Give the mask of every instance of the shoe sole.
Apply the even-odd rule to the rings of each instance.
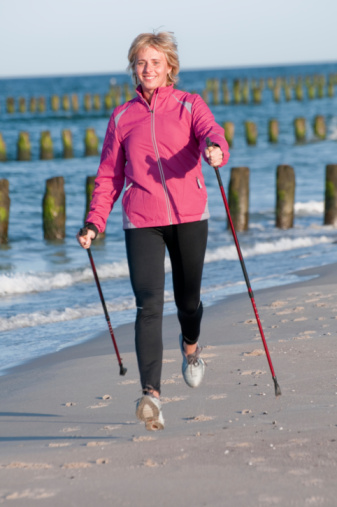
[[[136,413],[137,418],[145,423],[146,430],[151,431],[155,431],[164,429],[164,424],[161,422],[159,420],[160,411],[158,407],[148,399],[144,398],[139,402]]]

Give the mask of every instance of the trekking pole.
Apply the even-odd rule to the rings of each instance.
[[[121,359],[116,341],[110,320],[109,314],[107,310],[103,294],[98,276],[90,248],[88,248],[87,251],[92,269],[94,277],[99,294],[103,308],[105,316],[108,326],[110,334],[114,347],[120,369],[119,374],[123,376],[126,374],[127,370],[123,365]],[[87,234],[87,229],[84,228],[80,230],[80,235],[83,236]]]
[[[247,287],[249,297],[250,297],[253,308],[258,326],[265,351],[269,365],[271,373],[275,388],[275,396],[277,397],[281,395],[281,390],[278,384],[277,380],[270,355],[264,334],[262,326],[257,309],[255,302],[253,291],[251,287],[247,271],[245,265],[241,250],[234,226],[230,213],[229,207],[224,189],[218,167],[214,167],[214,168],[218,182],[222,196],[226,211],[230,226],[242,269]],[[213,145],[209,138],[207,136],[206,141],[207,147],[212,147]]]

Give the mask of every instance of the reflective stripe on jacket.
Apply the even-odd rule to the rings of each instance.
[[[95,224],[99,232],[104,232],[107,219],[114,204],[125,186],[122,202],[124,229],[161,226],[202,220],[209,217],[207,194],[201,169],[201,157],[206,147],[206,138],[219,145],[224,155],[222,165],[226,164],[229,158],[228,145],[224,136],[224,131],[215,121],[212,113],[199,95],[183,92],[168,86],[155,90],[149,105],[142,96],[140,87],[137,88],[137,96],[129,102],[115,108],[109,122],[104,142],[89,213],[86,221]]]

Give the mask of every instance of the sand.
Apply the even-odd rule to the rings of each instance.
[[[270,371],[247,293],[232,297],[221,303],[205,309],[202,331],[203,356],[207,362],[205,380],[198,389],[189,389],[181,377],[181,359],[178,347],[178,324],[175,315],[164,318],[165,344],[162,393],[165,431],[149,433],[135,417],[135,400],[141,395],[133,343],[133,324],[114,330],[127,374],[121,377],[108,332],[88,342],[39,359],[14,369],[0,379],[1,428],[0,449],[0,504],[18,506],[169,506],[255,506],[335,506],[337,502],[337,349],[336,345],[337,317],[337,271],[334,265],[300,272],[312,278],[296,284],[258,291],[255,298],[282,395],[276,399]]]

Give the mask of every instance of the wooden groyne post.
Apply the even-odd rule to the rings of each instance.
[[[231,169],[231,173],[228,191],[228,202],[232,219],[235,229],[240,232],[247,230],[249,221],[249,167],[235,167]]]
[[[31,145],[30,141],[29,134],[28,132],[23,132],[23,131],[19,133],[19,135],[17,145],[17,160],[20,161],[27,161],[31,160]]]
[[[295,136],[297,142],[304,142],[306,138],[306,122],[305,118],[299,117],[301,118],[295,118],[294,122]]]
[[[324,221],[324,225],[333,225],[335,228],[337,225],[337,164],[330,164],[326,166],[326,172],[325,195],[325,206]]]
[[[9,181],[6,179],[0,179],[0,244],[4,244],[8,242],[8,236],[9,214],[10,207],[9,186]]]
[[[269,120],[268,129],[268,134],[269,142],[273,143],[277,143],[278,142],[279,130],[279,125],[277,120],[275,119],[271,119]]]
[[[86,129],[85,138],[85,156],[94,156],[98,155],[98,150],[99,142],[98,137],[95,132],[94,128],[88,128]]]
[[[6,148],[6,144],[1,133],[0,134],[0,162],[2,161],[6,161],[7,159]]]
[[[45,193],[43,199],[43,224],[44,238],[48,240],[59,239],[63,239],[65,236],[65,223],[66,219],[65,204],[64,177],[55,177],[47,180]]]
[[[314,125],[313,123],[314,132],[315,136],[322,140],[326,139],[326,125],[324,116],[320,115],[316,115],[314,119]]]
[[[246,140],[248,145],[256,145],[257,141],[258,134],[257,127],[255,123],[251,121],[247,121],[245,122],[245,126]]]
[[[230,122],[228,121],[223,123],[225,124],[223,125],[225,133],[225,137],[228,143],[229,147],[232,147],[233,143],[235,130],[235,126],[233,122]]]
[[[294,219],[294,210],[295,188],[295,174],[293,168],[287,165],[279,165],[277,168],[276,207],[276,227],[283,229],[288,229],[293,227]]]
[[[71,130],[67,129],[63,129],[62,132],[63,155],[63,158],[72,158],[73,156],[73,145],[72,134]]]
[[[42,131],[40,137],[40,159],[43,160],[49,160],[53,158],[53,142],[49,131]]]

